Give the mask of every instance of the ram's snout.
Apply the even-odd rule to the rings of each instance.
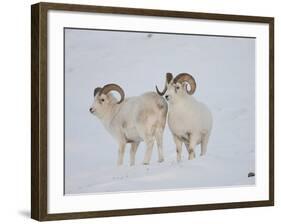
[[[90,113],[94,113],[95,111],[96,110],[92,107],[90,107],[89,111]]]

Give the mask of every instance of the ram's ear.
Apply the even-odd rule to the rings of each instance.
[[[188,94],[191,90],[191,86],[188,82],[184,82],[180,84],[184,87],[182,88],[187,91]]]
[[[94,98],[96,95],[97,94],[101,91],[102,88],[100,87],[98,87],[94,89]]]

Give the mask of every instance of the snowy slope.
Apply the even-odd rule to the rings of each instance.
[[[67,29],[65,35],[66,39],[65,47],[65,194],[73,194],[107,192],[153,190],[164,189],[247,185],[255,183],[255,177],[248,178],[248,172],[255,172],[255,82],[254,78],[255,70],[255,40],[248,38],[234,38],[181,35],[156,34],[116,32]],[[157,163],[157,154],[154,148],[150,166],[141,165],[144,155],[145,148],[143,142],[139,147],[136,158],[136,166],[130,168],[128,146],[125,156],[125,165],[121,167],[116,167],[117,155],[117,145],[98,120],[87,111],[93,99],[93,88],[112,82],[117,83],[123,87],[127,96],[138,95],[146,91],[154,91],[155,84],[163,86],[166,72],[176,74],[180,72],[188,72],[194,76],[198,86],[195,97],[206,104],[211,109],[214,119],[214,125],[209,144],[206,157],[199,157],[199,146],[196,151],[197,155],[196,159],[192,161],[187,161],[187,151],[183,150],[183,161],[177,164],[175,148],[168,126],[165,131],[164,140],[165,162]]]

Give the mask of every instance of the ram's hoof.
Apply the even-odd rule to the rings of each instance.
[[[160,159],[158,159],[159,164],[160,163],[164,161],[164,159],[162,158]]]
[[[143,162],[143,165],[149,165],[149,162]]]

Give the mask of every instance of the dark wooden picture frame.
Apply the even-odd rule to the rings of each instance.
[[[31,38],[32,42],[31,47],[31,57],[32,61],[31,68],[31,123],[32,144],[31,147],[31,187],[31,218],[41,221],[65,219],[118,216],[163,213],[221,209],[249,207],[270,206],[274,206],[274,18],[270,17],[264,17],[200,13],[176,11],[168,11],[144,9],[95,6],[49,3],[39,3],[31,6]],[[269,200],[241,202],[178,206],[129,209],[100,211],[77,212],[73,213],[48,214],[47,169],[47,156],[48,152],[47,137],[47,126],[48,122],[47,115],[48,102],[47,95],[48,88],[47,87],[47,14],[49,10],[60,10],[82,12],[92,12],[118,14],[165,17],[170,18],[190,18],[210,20],[237,21],[242,22],[264,23],[269,25],[269,92],[269,167]]]

